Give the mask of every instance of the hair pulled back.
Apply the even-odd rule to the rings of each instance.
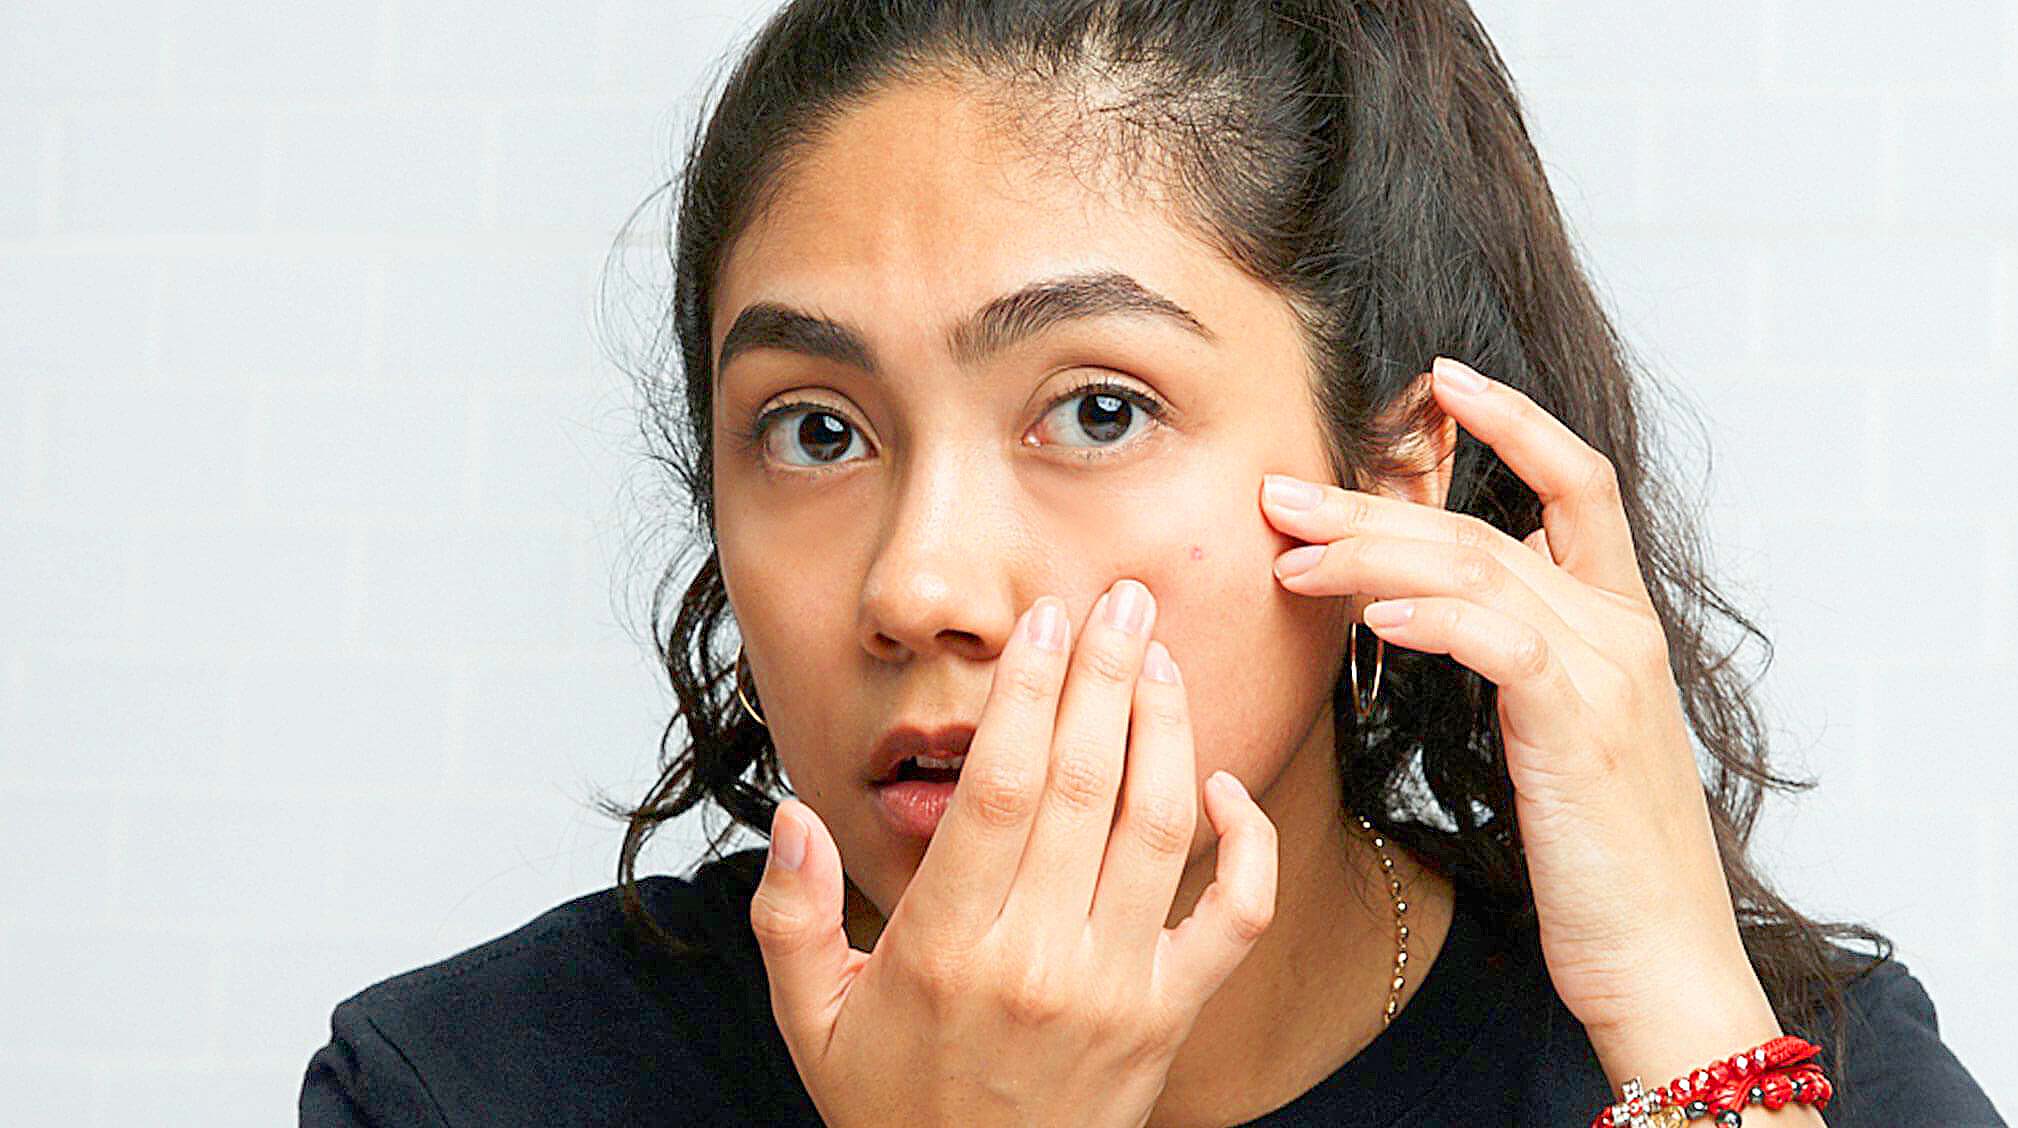
[[[670,325],[658,323],[638,374],[652,459],[676,477],[692,517],[690,552],[705,555],[680,588],[686,557],[660,571],[651,601],[652,638],[679,706],[661,737],[659,775],[639,805],[604,809],[628,822],[617,869],[627,914],[669,948],[687,950],[645,914],[635,886],[638,854],[656,827],[706,801],[732,820],[708,837],[714,856],[737,825],[767,834],[783,781],[767,733],[736,703],[729,606],[714,541],[710,301],[726,251],[775,201],[781,184],[838,118],[879,91],[910,82],[953,82],[997,111],[1003,127],[1060,159],[1166,187],[1175,221],[1280,294],[1296,314],[1336,481],[1357,486],[1406,475],[1408,437],[1435,422],[1433,402],[1401,400],[1434,354],[1456,355],[1526,394],[1611,460],[1696,746],[1720,853],[1749,955],[1786,1030],[1842,1045],[1811,1022],[1823,1002],[1843,1028],[1842,987],[1892,955],[1889,940],[1861,925],[1810,921],[1774,892],[1746,855],[1764,792],[1814,786],[1772,771],[1764,728],[1734,658],[1748,641],[1773,651],[1765,634],[1711,585],[1692,513],[1655,469],[1641,419],[1646,381],[1599,303],[1573,251],[1501,58],[1464,0],[791,0],[758,31],[690,139],[675,189]],[[1379,710],[1359,721],[1342,671],[1333,691],[1344,804],[1472,895],[1502,933],[1533,944],[1537,923],[1490,682],[1444,655],[1389,648]],[[1447,508],[1480,517],[1517,539],[1541,525],[1538,497],[1484,445],[1461,430]],[[1833,940],[1873,942],[1879,954],[1859,972]]]

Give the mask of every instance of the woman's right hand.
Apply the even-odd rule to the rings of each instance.
[[[773,821],[773,850],[750,911],[767,970],[773,1011],[801,1078],[825,1122],[839,1128],[896,1124],[1139,1126],[1146,1122],[1165,1084],[1168,1068],[1202,1008],[1273,920],[1278,854],[1274,825],[1231,776],[1205,788],[1207,813],[1220,837],[1214,881],[1178,928],[1164,929],[1194,834],[1198,810],[1193,742],[1183,684],[1144,676],[1167,651],[1149,638],[1156,611],[1147,587],[1123,579],[1101,597],[1075,647],[1061,600],[1047,596],[1025,611],[1000,658],[950,805],[871,954],[850,948],[843,925],[843,874],[838,850],[821,820],[801,801],[785,799]],[[1031,628],[1039,608],[1055,611],[1057,649],[1038,646]],[[1107,618],[1130,584],[1138,607],[1133,632]],[[801,868],[784,870],[777,855],[795,833],[806,837]]]

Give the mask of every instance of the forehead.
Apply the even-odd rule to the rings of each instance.
[[[1002,129],[991,104],[952,85],[920,84],[893,87],[845,114],[790,168],[770,209],[733,245],[716,284],[711,320],[714,356],[738,311],[754,301],[778,301],[846,316],[890,334],[886,348],[900,360],[925,360],[944,328],[986,302],[1037,280],[1082,271],[1118,271],[1175,300],[1221,337],[1259,319],[1278,323],[1285,309],[1272,293],[1175,223],[1150,179],[1117,182],[1083,154],[1066,163],[1032,151],[1026,130]]]

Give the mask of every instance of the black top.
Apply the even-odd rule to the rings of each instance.
[[[638,882],[647,908],[669,932],[706,942],[714,955],[687,961],[658,952],[631,935],[613,888],[566,902],[510,933],[433,964],[380,982],[335,1006],[331,1041],[309,1061],[298,1108],[303,1126],[411,1125],[820,1124],[771,1015],[765,969],[747,915],[765,856],[760,846],[705,863],[688,879],[654,875]],[[1561,1003],[1537,954],[1498,941],[1460,886],[1449,936],[1407,1007],[1363,1050],[1298,1098],[1250,1123],[1263,1126],[1475,1124],[1581,1128],[1614,1097],[1582,1027]],[[1846,1074],[1829,1070],[1827,1030],[1791,1030],[1819,1044],[1837,1094],[1824,1114],[1830,1128],[2003,1125],[1987,1097],[1939,1038],[1934,1007],[1919,981],[1896,959],[1850,988],[1855,1009]]]

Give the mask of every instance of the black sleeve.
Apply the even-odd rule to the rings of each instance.
[[[1946,1128],[2000,1128],[2006,1124],[1982,1089],[1940,1036],[1935,1005],[1919,980],[1895,958],[1849,988],[1850,1018],[1846,1033],[1845,1077],[1831,1079],[1835,1095],[1823,1116],[1831,1127],[1936,1125]],[[1827,1072],[1827,1053],[1820,1056]]]
[[[297,1105],[301,1128],[392,1128],[406,1125],[447,1127],[446,1119],[411,1062],[375,1024],[356,1001],[346,1001],[336,1006],[331,1019],[331,1040],[310,1058]]]

